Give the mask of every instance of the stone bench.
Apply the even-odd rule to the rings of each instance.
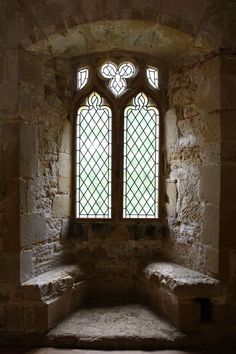
[[[171,262],[160,261],[146,265],[143,269],[140,278],[141,282],[142,294],[151,305],[165,316],[179,329],[184,330],[190,330],[195,328],[205,321],[212,321],[214,304],[220,292],[220,284],[218,280],[208,276]]]
[[[8,308],[8,320],[7,327],[10,331],[14,330],[18,332],[43,332],[47,331],[56,325],[58,321],[64,318],[80,305],[83,302],[85,293],[85,287],[83,274],[78,266],[74,265],[64,265],[66,266],[61,266],[37,276],[21,284],[21,285],[16,291],[14,303]]]

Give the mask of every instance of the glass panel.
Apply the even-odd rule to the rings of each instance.
[[[85,87],[88,81],[89,77],[89,69],[87,67],[83,67],[85,68],[78,69],[77,76],[77,89],[81,89],[80,90]]]
[[[154,89],[158,89],[159,88],[158,71],[157,69],[152,67],[148,67],[146,71],[147,77],[149,83]]]
[[[77,118],[76,141],[76,183],[77,195],[76,206],[76,217],[85,218],[111,218],[111,157],[112,129],[112,113],[110,108],[98,93],[94,92],[87,98],[84,106],[79,107]]]
[[[127,106],[124,112],[124,173],[123,196],[123,218],[158,218],[158,178],[159,134],[159,114],[158,110],[150,99],[143,93],[139,93],[133,100],[133,105]]]
[[[108,86],[112,93],[117,97],[121,95],[125,92],[127,88],[127,84],[126,79],[129,78],[134,77],[136,74],[136,70],[134,65],[130,62],[125,62],[121,63],[117,68],[117,65],[111,62],[107,62],[101,67],[100,72],[103,77],[107,79],[110,79],[109,84]]]

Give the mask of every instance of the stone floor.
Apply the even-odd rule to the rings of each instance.
[[[235,343],[235,332],[231,333],[226,340],[223,332],[223,341],[221,340],[222,330],[211,326],[204,326],[197,332],[184,333],[177,330],[174,326],[152,311],[149,307],[139,304],[127,304],[129,305],[91,307],[83,308],[77,311],[61,322],[38,341],[32,341],[31,346],[39,349],[9,348],[4,348],[0,344],[0,354],[102,354],[106,353],[115,354],[138,354],[149,353],[144,350],[152,350],[151,353],[166,354],[223,354],[236,354],[236,346],[233,351],[231,343]],[[182,349],[188,350],[190,351],[181,351]]]
[[[74,345],[77,343],[79,348],[110,349],[125,349],[156,348],[171,345],[171,343],[184,339],[186,336],[169,323],[161,318],[154,312],[146,306],[137,304],[115,306],[105,307],[87,308],[81,309],[74,313],[47,334],[48,344],[53,346],[57,342],[63,343],[65,346],[69,346],[73,341]]]
[[[179,351],[171,350],[151,351],[110,351],[84,350],[66,349],[44,348],[37,349],[33,349],[29,350],[29,349],[6,348],[0,348],[0,353],[3,354],[222,354],[222,351],[216,351],[218,350],[210,351]],[[224,354],[235,354],[235,351],[224,351]]]

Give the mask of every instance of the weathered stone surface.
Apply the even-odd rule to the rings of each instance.
[[[72,138],[71,140],[72,134],[72,124],[69,120],[65,120],[63,128],[61,143],[60,148],[60,152],[62,153],[71,154],[72,149],[71,144],[72,146]]]
[[[205,263],[206,261],[206,266],[207,270],[213,274],[217,274],[219,271],[219,250],[216,248],[211,247],[207,247],[206,254],[206,258]]]
[[[45,240],[46,238],[46,225],[44,216],[39,214],[25,214],[21,216],[20,220],[21,224],[21,243],[23,247],[28,247],[38,243]]]
[[[70,193],[71,191],[71,166],[72,162],[71,155],[63,153],[60,153],[59,155],[58,168],[58,172],[59,176],[58,181],[59,191],[63,193]]]
[[[218,166],[203,166],[200,171],[201,175],[200,180],[200,190],[199,194],[201,199],[207,202],[218,203],[219,203],[220,199],[220,167]]]
[[[38,158],[37,153],[37,144],[36,127],[33,125],[22,124],[20,126],[20,175],[23,177],[35,177],[37,173],[37,162]]]
[[[69,289],[73,287],[74,283],[83,280],[83,274],[81,270],[78,266],[60,266],[48,272],[42,274],[27,281],[22,284],[21,292],[23,292],[25,298],[29,299],[28,294],[27,296],[28,288],[31,294],[32,288],[37,289],[38,294],[37,298],[45,301],[50,300],[53,296],[53,298],[57,298],[60,294],[65,292]]]
[[[203,236],[203,242],[206,244],[210,245],[215,248],[219,248],[219,215],[220,211],[218,206],[213,204],[206,204],[204,215]]]
[[[136,340],[145,347],[150,347],[152,343],[155,345],[164,341],[166,344],[175,341],[184,337],[182,333],[177,331],[174,327],[146,307],[138,305],[129,305],[127,306],[122,306],[90,308],[82,309],[72,315],[47,334],[47,339],[48,343],[53,343],[59,338],[65,344],[69,337],[73,341],[91,347],[97,345],[105,345],[111,348],[124,347],[127,345],[134,348]]]
[[[144,270],[145,277],[152,282],[157,283],[157,286],[163,287],[174,293],[178,297],[188,298],[195,297],[207,297],[216,296],[219,289],[219,282],[215,279],[203,274],[191,270],[180,265],[174,263],[162,262],[155,262],[157,263],[152,263],[145,267]]]
[[[43,83],[42,79],[43,75],[43,62],[40,56],[35,55],[21,48],[20,53],[20,78],[21,82],[23,82],[28,83],[30,87],[40,91],[41,90],[43,89]]]
[[[166,208],[167,216],[170,217],[176,217],[176,207],[177,193],[176,184],[176,180],[174,180],[168,179],[166,182],[166,192],[168,200],[168,201],[166,204]]]
[[[70,216],[71,202],[71,200],[69,196],[67,195],[58,195],[54,197],[53,202],[53,215],[56,217],[65,217]]]
[[[23,282],[29,279],[33,276],[33,269],[32,250],[27,250],[29,251],[22,251],[20,255],[20,281]]]
[[[19,332],[44,332],[56,325],[58,321],[66,316],[74,309],[81,305],[84,300],[86,292],[85,282],[83,280],[83,272],[76,266],[62,266],[31,279],[23,283],[17,290],[15,296],[17,303],[8,307],[8,322],[7,326],[9,331],[13,330]],[[17,320],[16,324],[12,322],[13,318],[12,316],[14,309],[16,312]],[[26,254],[27,258],[32,255]],[[25,277],[28,272],[24,272]]]
[[[165,141],[167,145],[169,148],[173,145],[176,144],[178,136],[177,121],[177,119],[176,114],[174,109],[170,109],[172,110],[168,110],[165,115]]]

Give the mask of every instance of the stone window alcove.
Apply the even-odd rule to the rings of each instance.
[[[155,228],[162,221],[163,209],[162,197],[163,191],[163,172],[161,168],[161,121],[163,97],[162,86],[163,79],[161,71],[162,65],[152,57],[145,59],[142,55],[109,53],[79,58],[74,64],[76,75],[74,102],[73,133],[73,196],[73,213],[75,228],[90,220],[92,224],[99,222],[98,228],[104,227],[104,220],[109,221],[111,227],[124,222],[134,230],[142,224],[150,224],[155,232]],[[104,117],[108,120],[103,125],[105,133],[98,128],[99,123]],[[99,210],[99,202],[103,211],[107,209],[107,213],[94,214]],[[101,156],[101,150],[103,155],[103,160],[100,167],[97,159]],[[104,141],[98,141],[96,134],[100,134]],[[105,180],[107,184],[104,188],[100,187]],[[94,145],[95,140],[98,146],[99,152]],[[79,213],[78,204],[83,212]],[[143,117],[139,122],[136,117]],[[109,205],[105,208],[106,199]],[[138,172],[144,173],[139,177]],[[96,182],[99,187],[96,191]],[[135,121],[129,121],[130,117]],[[99,181],[99,172],[101,177]],[[135,128],[132,124],[136,124]]]

